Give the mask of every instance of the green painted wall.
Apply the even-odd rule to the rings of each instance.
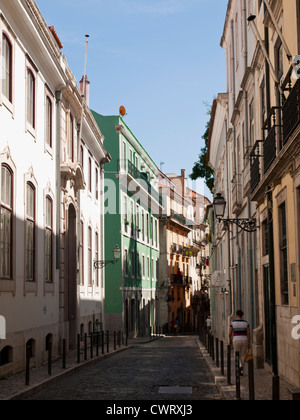
[[[106,149],[112,157],[111,163],[105,165],[105,181],[106,185],[105,194],[105,206],[107,206],[107,200],[111,198],[111,194],[115,194],[116,211],[112,213],[107,212],[105,215],[105,259],[112,259],[112,250],[117,243],[120,247],[122,252],[121,257],[121,261],[114,265],[108,265],[105,270],[105,314],[122,314],[124,309],[123,306],[123,296],[122,287],[133,289],[139,288],[146,289],[157,289],[158,285],[158,274],[156,274],[158,267],[156,261],[159,261],[159,250],[151,246],[147,243],[142,243],[131,236],[124,234],[125,227],[124,218],[122,214],[125,197],[127,201],[128,219],[130,219],[130,199],[134,201],[134,210],[135,212],[137,202],[135,197],[132,197],[130,193],[120,185],[118,174],[123,162],[123,142],[126,142],[126,162],[131,156],[134,163],[137,155],[139,163],[139,171],[141,168],[141,163],[145,164],[145,171],[149,173],[149,182],[151,177],[155,176],[154,172],[145,162],[141,157],[141,153],[145,153],[150,162],[157,168],[157,167],[120,116],[102,116],[95,112],[92,112],[104,137],[104,145]],[[115,125],[123,125],[135,139],[139,150],[135,149],[125,136],[116,132]],[[153,221],[157,220],[157,231],[159,231],[158,219],[151,214],[146,203],[140,202],[140,210],[145,212],[145,225],[146,223],[146,213],[149,213],[149,221],[153,217]],[[128,252],[128,275],[122,272],[125,270],[125,248]],[[145,255],[145,274],[144,279],[142,273],[142,256]],[[132,267],[131,250],[134,250],[134,275],[132,275]],[[137,219],[135,214],[134,219],[134,230],[137,231]],[[147,257],[149,257],[150,265],[150,271],[148,279],[148,270]],[[155,299],[155,293],[149,293],[150,299]],[[115,185],[115,191],[106,191],[108,187],[111,189]],[[156,238],[155,231],[155,221],[152,236]],[[151,310],[152,324],[153,322],[153,311]],[[140,229],[142,221],[141,214],[140,214]],[[151,236],[151,229],[149,228],[150,238]],[[139,253],[139,265],[137,259]],[[152,266],[155,270],[152,274]],[[131,227],[127,227],[129,232]],[[139,274],[137,268],[140,267]],[[132,155],[129,154],[131,149]],[[146,225],[144,228],[146,233]]]

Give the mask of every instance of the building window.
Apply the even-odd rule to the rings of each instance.
[[[124,272],[125,276],[128,276],[128,251],[126,248],[124,251]]]
[[[95,232],[95,261],[99,261],[99,237],[98,232]],[[96,270],[95,274],[96,278],[96,287],[99,287],[99,270]]]
[[[250,146],[253,146],[255,143],[255,122],[254,105],[254,101],[252,101],[249,108],[249,112],[250,130]]]
[[[92,229],[90,226],[88,229],[88,284],[91,288],[92,284]]]
[[[99,198],[99,177],[98,168],[96,168],[95,171],[95,197],[97,201]]]
[[[84,286],[84,224],[82,220],[80,222],[80,236],[79,240],[80,252],[80,257],[79,255],[80,261],[80,285],[83,286]]]
[[[33,185],[29,181],[26,186],[26,230],[25,261],[26,281],[35,282],[35,228],[36,224],[35,215],[35,207],[36,191]]]
[[[279,223],[280,245],[280,272],[281,283],[282,305],[289,305],[289,290],[288,267],[288,259],[287,236],[287,229],[286,206],[285,201],[279,208]]]
[[[69,152],[68,150],[69,156],[69,158],[73,163],[75,159],[74,144],[74,119],[71,113],[70,115],[70,124],[69,141]]]
[[[135,254],[134,250],[131,250],[131,277],[134,278],[135,276]]]
[[[52,148],[52,102],[51,100],[47,95],[46,100],[46,117],[45,121],[46,137],[46,145],[51,148]]]
[[[53,203],[50,197],[48,195],[46,198],[46,215],[45,238],[45,282],[52,282],[53,280],[52,270],[53,264]]]
[[[143,254],[142,259],[142,277],[145,278],[145,257]]]
[[[127,197],[128,196],[124,195],[123,202],[123,209],[124,215],[123,213],[124,221],[124,229],[127,234],[128,226],[128,221],[127,216],[128,218],[127,212],[128,214],[127,203]]]
[[[27,121],[34,129],[35,127],[35,78],[31,70],[27,68]]]
[[[2,163],[1,170],[1,208],[0,243],[0,274],[1,278],[6,279],[12,279],[12,226],[13,204],[13,174],[9,167]]]
[[[7,99],[12,103],[12,46],[8,38],[5,34],[3,34],[2,45],[2,92]]]
[[[89,165],[88,170],[89,171],[88,174],[88,190],[91,194],[92,190],[92,161],[90,157],[89,156],[88,165]]]
[[[13,360],[13,348],[9,346],[5,346],[0,352],[0,366],[3,366],[12,362]]]

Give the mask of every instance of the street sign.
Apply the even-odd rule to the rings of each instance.
[[[211,287],[219,288],[220,287],[225,287],[225,277],[223,272],[219,271],[215,271],[211,276]]]

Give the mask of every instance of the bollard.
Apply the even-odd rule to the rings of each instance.
[[[248,362],[248,367],[249,385],[249,399],[250,401],[254,401],[255,399],[255,394],[254,375],[254,363],[253,359],[250,359]]]
[[[216,338],[216,365],[218,369],[220,365],[219,358],[219,340],[220,339]]]
[[[62,368],[65,369],[66,369],[66,341],[67,340],[63,339],[63,355],[62,360],[63,364]]]
[[[126,333],[126,340],[125,345],[127,348],[128,344],[128,333]]]
[[[80,361],[80,351],[81,337],[79,333],[77,336],[77,362],[79,365]]]
[[[224,343],[221,339],[220,344],[220,350],[221,366],[221,374],[223,377],[225,373],[224,370]]]
[[[93,358],[93,344],[94,336],[93,332],[91,332],[90,337],[90,356],[92,360]]]
[[[104,354],[104,331],[101,331],[101,338],[102,350],[102,354]]]
[[[280,399],[280,380],[279,376],[275,375],[274,375],[272,379],[272,400],[275,401],[279,401]]]
[[[48,375],[51,376],[52,374],[52,341],[50,338],[48,345]]]
[[[228,345],[227,348],[227,381],[228,385],[231,385],[231,345]]]
[[[116,331],[114,331],[114,350],[116,350]]]
[[[212,349],[211,347],[212,356],[212,360],[215,361],[215,357],[214,344],[214,337],[212,334],[211,339],[211,343]]]
[[[109,331],[107,331],[107,353],[109,353]]]
[[[241,390],[240,373],[240,361],[239,352],[236,352],[235,354],[235,358],[236,376],[236,399],[239,400],[241,399]]]
[[[30,362],[31,352],[31,348],[30,346],[26,346],[26,364],[25,381],[25,385],[28,386],[29,386],[30,382]]]
[[[86,362],[87,358],[87,333],[85,333],[84,340],[84,359]]]
[[[96,332],[96,357],[100,356],[99,355],[99,339],[100,333],[98,332]]]

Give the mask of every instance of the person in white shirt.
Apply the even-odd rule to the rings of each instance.
[[[243,376],[245,360],[248,351],[251,347],[250,328],[249,323],[243,319],[244,314],[242,310],[238,310],[236,314],[237,318],[230,324],[229,337],[229,341],[230,345],[234,344],[233,345],[235,352],[239,352],[240,362],[240,372],[241,376]]]

